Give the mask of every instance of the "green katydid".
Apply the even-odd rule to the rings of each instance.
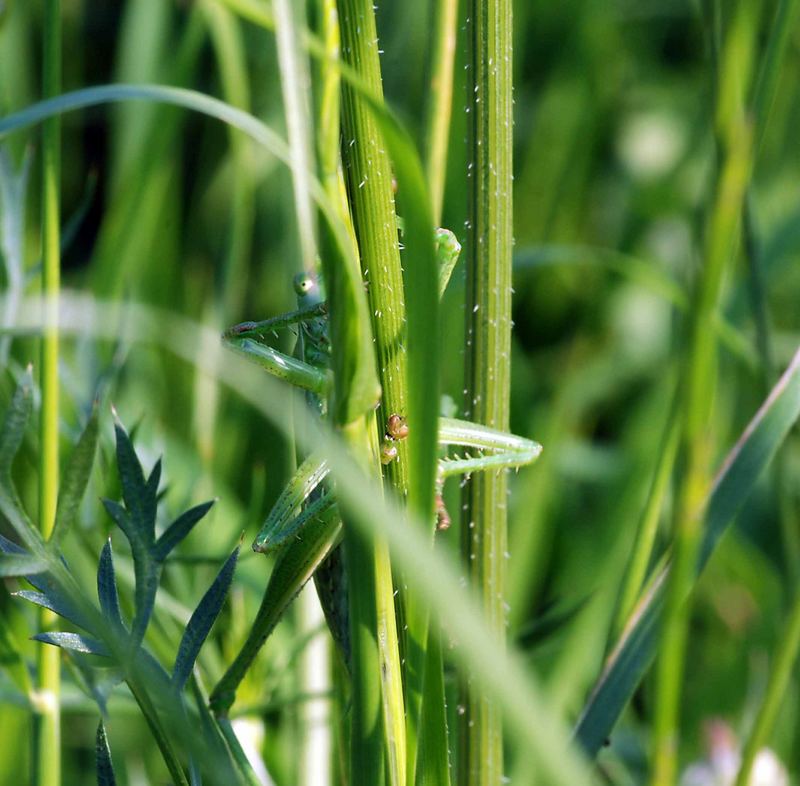
[[[215,712],[225,714],[234,701],[236,689],[259,650],[293,599],[313,574],[331,631],[347,659],[347,608],[340,541],[342,525],[333,491],[323,485],[330,470],[323,457],[312,454],[303,462],[275,502],[253,545],[255,551],[279,553],[258,613],[243,647],[210,696],[210,703]],[[303,272],[294,279],[299,308],[294,312],[259,322],[245,322],[228,329],[223,336],[226,344],[273,374],[307,391],[310,404],[324,416],[325,399],[333,380],[328,365],[330,349],[327,328],[327,305],[323,298],[319,279]],[[437,529],[445,529],[450,521],[441,496],[444,481],[453,475],[523,466],[537,459],[542,446],[530,440],[466,421],[442,417],[439,421],[438,442],[444,448],[457,446],[476,451],[478,455],[443,457],[438,464],[436,505]],[[461,250],[453,233],[445,229],[435,231],[440,295],[444,293]],[[266,334],[295,325],[300,327],[303,361],[280,352],[261,342]],[[381,454],[382,463],[389,463],[397,457],[396,442],[407,437],[409,428],[401,414],[389,416]]]

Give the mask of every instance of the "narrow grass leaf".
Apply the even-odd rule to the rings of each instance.
[[[94,405],[88,421],[71,455],[60,484],[57,511],[52,538],[55,543],[61,542],[69,526],[74,519],[88,483],[95,456],[99,430],[98,407]]]
[[[116,781],[109,744],[104,724],[101,718],[98,726],[96,736],[95,750],[96,758],[96,769],[98,786],[116,786]]]
[[[103,642],[91,637],[80,634],[68,632],[45,632],[33,636],[32,639],[38,641],[72,651],[87,654],[95,655],[103,657],[111,657],[111,654]]]
[[[233,577],[239,552],[238,546],[230,556],[206,593],[190,619],[180,643],[171,681],[177,691],[182,690],[191,673],[201,647],[205,641],[222,607]]]
[[[749,494],[760,475],[800,415],[800,350],[725,460],[717,475],[706,508],[703,540],[698,565],[698,572],[703,568],[729,523]],[[654,656],[660,620],[664,607],[666,581],[670,567],[668,562],[658,571],[630,616],[620,639],[610,656],[578,722],[575,733],[577,740],[588,755],[595,756],[607,738]]]
[[[419,738],[415,777],[413,782],[418,786],[450,786],[449,740],[447,727],[443,664],[440,635],[435,634],[429,635],[425,655],[425,666],[422,709],[419,726]]]
[[[109,538],[103,547],[98,565],[97,580],[97,589],[99,602],[104,615],[111,623],[123,630],[123,625],[115,576],[111,543]]]
[[[213,500],[196,506],[180,515],[164,532],[155,543],[153,553],[156,560],[163,562],[169,554],[191,531],[195,524],[203,518],[214,504]]]

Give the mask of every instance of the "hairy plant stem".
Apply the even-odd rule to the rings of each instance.
[[[509,425],[511,292],[513,230],[512,219],[512,3],[508,0],[469,0],[467,6],[469,54],[467,72],[468,152],[468,212],[466,318],[466,418],[505,431]],[[462,520],[462,550],[469,579],[481,595],[484,614],[499,640],[505,637],[506,615],[504,602],[507,540],[506,473],[486,473],[473,477],[465,489],[465,514]],[[503,776],[503,738],[499,707],[474,686],[467,674],[462,690],[459,737],[460,745],[458,782],[470,786],[499,785]]]
[[[407,413],[405,329],[405,306],[390,162],[370,107],[346,84],[342,92],[343,162],[363,275],[366,279],[382,396],[374,439],[381,438],[389,415]],[[356,592],[351,593],[351,629],[358,639],[353,641],[353,728],[351,738],[351,777],[353,783],[377,783],[383,774],[382,755],[385,743],[390,782],[402,786],[406,780],[406,725],[391,569],[387,545],[381,542],[370,543],[346,527],[347,561],[363,575],[349,577]],[[338,5],[343,59],[361,77],[377,99],[383,98],[376,26],[372,0],[339,0]],[[397,460],[388,466],[387,477],[401,499],[408,491],[407,450],[401,443]],[[382,686],[383,735],[374,733],[374,703],[376,686]],[[366,585],[373,581],[374,597],[370,599]]]
[[[738,242],[744,199],[752,162],[752,128],[744,108],[753,49],[751,5],[745,1],[739,3],[725,36],[717,71],[716,132],[719,159],[713,204],[706,223],[703,253],[704,265],[695,287],[683,384],[683,427],[681,442],[685,465],[676,511],[674,561],[668,584],[663,629],[663,644],[657,667],[653,782],[657,786],[673,786],[677,775],[678,724],[690,608],[687,598],[693,585],[701,538],[702,507],[709,488],[714,447],[711,424],[717,368],[716,338],[712,328],[718,307],[727,270],[734,258]]]
[[[55,523],[59,477],[58,424],[59,415],[58,329],[51,325],[43,333],[41,348],[41,397],[39,491],[39,524],[44,539],[49,538]],[[60,724],[60,648],[41,646],[37,650],[38,692],[34,722],[34,783],[38,786],[58,786],[61,781]],[[50,299],[52,325],[57,323],[56,302],[60,287],[60,120],[54,117],[44,122],[42,138],[42,226],[41,235],[43,268],[42,293]],[[59,94],[61,87],[61,0],[46,0],[44,19],[43,60],[43,96],[47,98]],[[39,630],[49,630],[57,615],[42,608],[39,615]]]

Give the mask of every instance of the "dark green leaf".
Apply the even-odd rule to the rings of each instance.
[[[91,637],[69,632],[44,632],[31,637],[35,640],[65,649],[77,652],[105,657],[110,657],[110,653],[104,644],[100,641]]]
[[[215,501],[210,501],[201,504],[181,514],[167,529],[156,542],[153,552],[155,559],[159,561],[164,561],[173,548],[187,536],[196,523],[202,519],[213,505]]]
[[[97,581],[98,598],[104,615],[111,623],[122,629],[123,625],[120,609],[113,562],[111,543],[110,538],[105,544],[102,550],[98,566]]]
[[[762,472],[800,415],[800,351],[788,368],[726,458],[715,480],[705,511],[705,525],[698,570],[702,570],[722,534],[750,492]],[[660,619],[664,606],[664,594],[669,568],[668,562],[657,573],[646,589],[625,626],[623,634],[610,656],[577,724],[576,738],[588,755],[594,756],[604,743],[654,656]]]
[[[71,456],[60,485],[56,518],[52,538],[57,543],[61,541],[69,526],[74,519],[88,483],[95,456],[98,437],[98,407],[95,405],[85,428]]]
[[[96,736],[96,762],[97,780],[98,786],[116,786],[116,782],[110,750],[105,728],[102,719],[98,726]]]
[[[130,517],[131,524],[144,542],[151,543],[154,538],[155,514],[155,497],[145,480],[143,470],[126,431],[118,419],[115,424],[117,466],[121,484],[124,503]]]
[[[13,593],[13,595],[33,603],[43,608],[49,609],[63,618],[85,629],[88,623],[83,616],[68,603],[63,602],[64,598],[63,593],[54,595],[44,592],[28,590],[21,590]]]
[[[188,623],[180,644],[171,681],[177,690],[182,690],[191,673],[201,647],[208,635],[222,607],[233,577],[239,551],[238,546],[232,553],[199,604]]]

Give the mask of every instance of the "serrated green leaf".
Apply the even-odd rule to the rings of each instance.
[[[3,555],[0,559],[0,577],[26,576],[41,573],[47,570],[47,563],[40,559],[29,555]]]
[[[699,574],[731,520],[746,499],[760,475],[800,415],[800,350],[788,368],[726,458],[716,478],[705,510],[704,536],[697,570]],[[622,636],[609,657],[578,722],[574,736],[588,755],[594,756],[600,749],[654,657],[660,620],[664,607],[666,581],[670,565],[666,561],[648,584],[639,602],[630,615]]]
[[[71,455],[60,484],[57,510],[52,539],[56,544],[61,541],[76,515],[88,483],[95,457],[99,431],[98,407],[95,405],[80,438]]]
[[[163,562],[171,551],[187,536],[197,522],[203,518],[214,504],[213,500],[196,506],[180,515],[165,531],[159,538],[154,546],[153,553],[156,560]]]
[[[98,786],[116,786],[116,782],[111,755],[110,749],[105,728],[101,718],[98,726],[96,736],[96,764],[97,780]]]
[[[239,551],[238,546],[230,556],[204,596],[190,619],[180,643],[172,677],[172,683],[176,690],[182,690],[191,673],[201,647],[208,635],[222,607],[234,574]]]
[[[98,597],[104,616],[114,625],[122,629],[123,625],[120,609],[112,553],[111,542],[109,538],[103,547],[98,565],[97,582]]]
[[[148,500],[149,489],[145,479],[142,467],[135,452],[130,439],[118,418],[115,423],[117,467],[122,489],[122,496],[133,527],[144,542],[150,543],[154,540],[155,510],[155,494],[152,494],[153,500]]]
[[[79,634],[68,632],[46,632],[32,636],[33,640],[48,644],[72,651],[104,657],[110,657],[111,655],[105,644],[95,638]]]

